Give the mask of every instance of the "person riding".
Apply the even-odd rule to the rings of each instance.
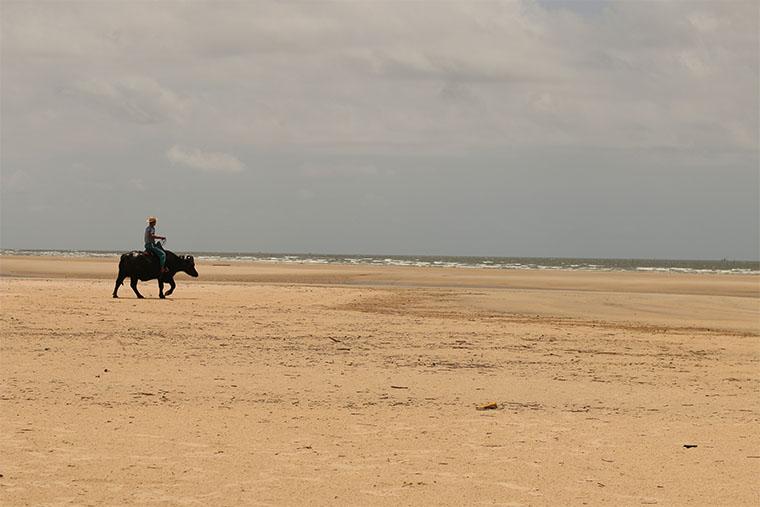
[[[148,226],[146,227],[144,236],[145,250],[156,255],[159,259],[161,272],[163,273],[168,270],[165,266],[166,258],[166,254],[160,246],[156,242],[156,240],[165,240],[167,237],[156,235],[155,230],[155,226],[158,220],[153,216],[149,216],[147,219]]]

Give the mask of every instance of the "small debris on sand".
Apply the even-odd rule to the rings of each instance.
[[[491,402],[476,407],[477,410],[490,410],[497,409],[499,405],[495,402]]]

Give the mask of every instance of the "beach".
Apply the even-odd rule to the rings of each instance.
[[[198,279],[178,274],[176,293],[160,301],[155,280],[138,285],[146,299],[137,300],[127,282],[112,299],[118,259],[0,255],[0,505],[296,505],[300,504],[377,505],[757,505],[760,501],[760,275],[422,268],[197,261]]]

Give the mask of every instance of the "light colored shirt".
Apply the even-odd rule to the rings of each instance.
[[[150,225],[146,227],[144,237],[144,242],[146,245],[149,244],[153,244],[154,242],[153,236],[155,235],[155,226]]]

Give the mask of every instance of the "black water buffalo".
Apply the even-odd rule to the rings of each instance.
[[[193,256],[187,255],[179,256],[166,249],[166,261],[165,266],[169,271],[160,275],[159,259],[154,255],[139,251],[133,251],[122,255],[119,264],[119,270],[113,293],[113,298],[118,298],[117,293],[125,278],[129,277],[131,287],[138,298],[143,298],[137,288],[138,280],[145,281],[158,278],[159,292],[159,297],[163,299],[166,295],[170,295],[175,289],[174,275],[178,272],[182,271],[193,277],[198,277],[198,273],[195,268]],[[163,291],[164,282],[171,286],[165,295]]]

